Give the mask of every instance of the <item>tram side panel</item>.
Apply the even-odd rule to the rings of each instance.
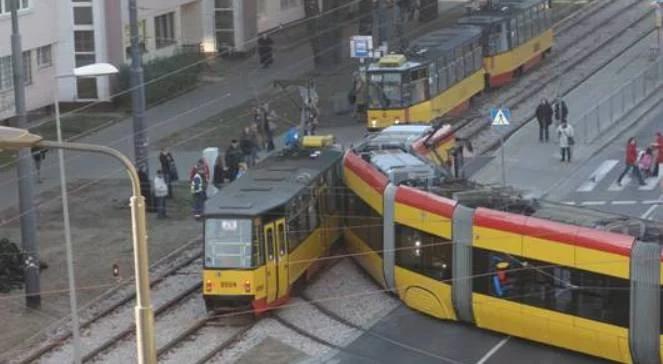
[[[499,87],[512,82],[516,72],[520,69],[526,71],[532,68],[543,59],[544,52],[548,52],[552,48],[554,41],[553,29],[549,29],[539,35],[516,47],[509,50],[509,51],[491,56],[484,57],[484,67],[488,75],[490,87]]]
[[[535,218],[478,208],[475,215],[473,264],[475,277],[473,305],[477,326],[621,362],[631,362],[628,341],[628,310],[623,307],[628,304],[629,278],[628,274],[629,254],[632,237],[550,222]],[[604,241],[618,242],[625,248],[618,254],[601,250]],[[507,263],[506,273],[499,272],[499,263]],[[507,279],[500,279],[503,273]]]

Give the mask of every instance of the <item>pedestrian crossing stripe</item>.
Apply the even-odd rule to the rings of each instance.
[[[501,109],[497,109],[494,113],[492,125],[495,126],[507,126],[510,124],[506,115],[505,114],[505,110]]]
[[[577,190],[579,192],[588,192],[593,190],[608,174],[618,163],[618,160],[606,160],[593,172],[588,181],[584,182]]]
[[[589,192],[594,191],[603,180],[620,164],[618,160],[604,160],[592,173],[585,182],[582,183],[576,190],[576,192]],[[624,176],[624,177],[620,186],[615,179],[606,190],[612,192],[624,191],[626,187],[634,182],[634,179],[631,175],[632,172]],[[643,177],[645,181],[645,185],[636,188],[640,191],[651,191],[655,190],[663,178],[663,173],[660,173],[658,176],[646,178]]]

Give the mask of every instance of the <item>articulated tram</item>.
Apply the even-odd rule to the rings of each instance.
[[[346,196],[345,243],[359,264],[381,285],[395,294],[411,308],[441,319],[464,321],[479,327],[620,362],[660,363],[663,355],[661,309],[663,281],[660,229],[642,221],[591,210],[523,198],[509,190],[483,187],[466,181],[443,179],[436,165],[419,156],[413,149],[392,146],[376,147],[378,136],[374,136],[346,153],[343,164],[343,176],[348,192]]]
[[[368,67],[367,75],[368,89],[368,102],[367,127],[371,130],[381,129],[394,124],[430,122],[441,116],[459,114],[467,109],[471,98],[489,87],[502,86],[537,63],[551,50],[554,40],[552,25],[552,11],[548,6],[549,0],[510,0],[506,1],[489,1],[486,6],[477,9],[459,20],[456,25],[432,31],[413,41],[405,54],[393,54],[385,56]]]
[[[342,151],[326,146],[315,151],[300,149],[282,152],[265,159],[207,201],[205,205],[204,222],[203,297],[208,310],[247,308],[259,313],[286,302],[293,286],[298,280],[308,278],[318,267],[318,259],[328,253],[341,234],[340,207],[335,190],[342,186]],[[313,137],[321,148],[331,138]]]

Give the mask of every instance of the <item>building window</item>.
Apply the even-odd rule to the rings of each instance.
[[[94,35],[94,31],[84,30],[86,31],[74,31],[75,52],[94,52],[95,50]]]
[[[233,8],[232,0],[215,0],[215,8],[218,9],[229,9]]]
[[[165,47],[175,43],[174,16],[174,11],[154,18],[155,22],[155,33],[156,47],[159,48]]]
[[[37,48],[37,64],[39,68],[44,68],[52,66],[52,49],[51,45],[41,47]]]
[[[93,15],[91,6],[77,6],[73,8],[74,14],[74,25],[93,25]]]
[[[31,51],[27,51],[23,52],[23,63],[25,79],[25,84],[27,85],[31,85],[32,83],[32,64]]]
[[[11,89],[13,86],[13,77],[12,56],[6,56],[4,57],[0,57],[0,91],[5,91]]]
[[[77,78],[77,94],[79,99],[95,99],[98,97],[97,92],[97,82],[96,78]]]
[[[0,13],[9,13],[11,12],[12,2],[14,0],[0,0]],[[24,10],[29,8],[29,4],[30,4],[29,0],[19,0],[19,9],[17,10]]]
[[[300,0],[280,0],[281,10],[284,10],[300,6]]]

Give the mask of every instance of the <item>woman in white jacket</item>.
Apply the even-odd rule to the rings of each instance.
[[[571,150],[573,145],[575,144],[574,139],[574,131],[571,125],[564,119],[558,128],[557,127],[557,132],[559,137],[559,141],[561,152],[561,162],[568,161],[570,164],[572,155]]]
[[[154,194],[156,207],[158,215],[156,216],[159,218],[166,218],[166,198],[168,195],[168,186],[161,170],[158,170],[153,182],[154,186]]]

